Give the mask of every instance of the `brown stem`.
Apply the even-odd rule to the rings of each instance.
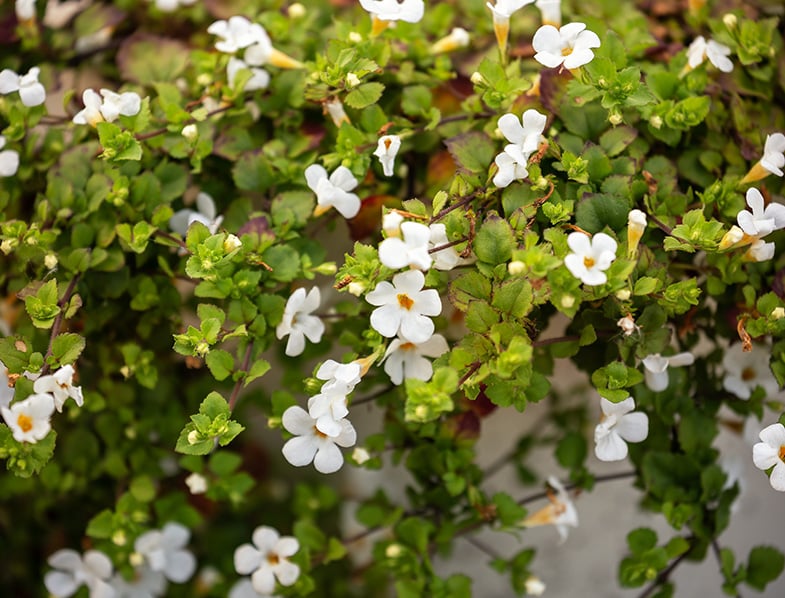
[[[396,388],[395,385],[389,385],[365,397],[359,399],[353,400],[352,399],[350,403],[352,407],[355,407],[372,401],[380,397]]]
[[[248,344],[240,369],[243,373],[241,377],[236,382],[229,399],[228,404],[230,410],[232,412],[239,398],[240,391],[245,380],[250,362],[253,349],[253,343],[251,340]]]
[[[472,363],[468,371],[459,379],[458,384],[459,389],[481,366],[483,362],[477,361]]]
[[[436,222],[445,216],[449,213],[461,207],[466,205],[476,198],[480,193],[480,191],[476,191],[463,198],[450,206],[443,209],[438,213],[431,218],[430,223]]]
[[[165,127],[146,133],[135,134],[135,138],[137,141],[141,141],[164,134],[168,131],[168,127]],[[218,108],[207,113],[207,117],[224,112],[231,108],[232,104],[230,104]],[[196,119],[192,118],[181,124],[185,125],[198,122]]]
[[[689,552],[689,550],[675,559],[668,567],[658,574],[656,578],[637,598],[647,598],[653,594],[655,590],[656,590],[668,581],[669,577],[678,566],[686,557]]]
[[[44,359],[44,364],[41,370],[41,375],[46,375],[51,370],[50,366],[46,361],[52,354],[54,340],[60,332],[64,317],[65,309],[73,294],[81,274],[76,274],[69,284],[63,296],[57,303],[60,310],[56,317],[52,327],[48,347]]]
[[[465,242],[469,240],[468,237],[446,243],[429,249],[428,252],[430,254],[435,253],[454,246]]]

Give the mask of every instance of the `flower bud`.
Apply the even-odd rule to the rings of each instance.
[[[124,546],[127,541],[127,537],[124,530],[116,530],[112,535],[111,539],[114,544],[118,546]]]
[[[337,271],[337,267],[335,262],[325,262],[314,268],[313,267],[313,271],[320,274],[329,276],[334,275]]]
[[[351,72],[347,74],[345,81],[347,87],[351,88],[355,87],[360,84],[360,80],[358,76],[354,73]]]
[[[663,119],[658,115],[654,115],[650,118],[649,123],[652,127],[656,129],[660,129],[662,127],[663,123]]]
[[[196,140],[198,136],[198,129],[194,123],[184,126],[180,134],[189,141],[192,142]]]
[[[353,31],[351,32],[350,32],[348,36],[348,40],[352,43],[360,43],[362,40],[362,36],[358,33]]]
[[[208,487],[207,480],[204,476],[198,473],[192,472],[185,480],[185,482],[188,487],[191,494],[202,494],[206,492]]]
[[[288,7],[288,16],[293,19],[298,19],[303,17],[306,13],[306,9],[301,3],[295,3]]]
[[[770,316],[772,319],[777,320],[782,319],[785,315],[785,308],[781,307],[777,307],[772,310]]]
[[[518,260],[513,260],[508,265],[508,273],[512,275],[518,275],[522,274],[526,272],[526,266],[523,262]]]
[[[739,243],[744,239],[745,235],[741,228],[735,225],[733,225],[729,231],[725,233],[719,244],[719,250],[725,250]]]
[[[47,254],[44,259],[45,266],[49,269],[53,269],[57,267],[58,263],[58,259],[56,255],[52,254]]]
[[[635,322],[631,314],[629,314],[622,318],[617,321],[617,325],[621,328],[624,335],[629,336],[635,332],[639,332],[640,328]]]
[[[446,53],[469,45],[470,39],[469,33],[464,29],[457,27],[451,30],[450,34],[440,39],[431,46],[430,52],[433,54]]]
[[[631,293],[629,289],[619,289],[615,294],[616,298],[622,301],[626,301],[630,299]]]
[[[203,87],[210,85],[213,81],[212,76],[208,73],[202,73],[197,76],[196,81],[197,84]]]
[[[393,543],[388,546],[385,551],[385,555],[387,558],[394,559],[399,557],[402,552],[400,544]]]
[[[612,125],[616,126],[622,123],[623,121],[623,117],[621,113],[617,112],[612,112],[609,117],[609,121]]]
[[[242,247],[242,242],[237,236],[233,234],[228,234],[223,244],[223,249],[226,254],[228,254]]]
[[[355,281],[350,283],[347,288],[348,292],[353,295],[358,297],[362,295],[366,290],[366,286],[364,283]]]
[[[529,576],[525,582],[525,590],[527,595],[534,596],[541,596],[545,592],[546,586],[540,579],[535,576]]]
[[[473,72],[470,78],[471,82],[476,85],[481,85],[485,84],[485,80],[483,76],[483,75],[476,71],[474,72]]]
[[[362,447],[356,447],[352,454],[352,458],[357,464],[361,465],[369,460],[370,456],[367,450]]]
[[[200,441],[200,435],[198,431],[197,430],[193,430],[189,432],[187,436],[187,440],[190,445],[194,445]]]
[[[735,29],[738,23],[737,16],[731,13],[727,13],[722,17],[722,21],[729,30]]]
[[[568,309],[572,307],[575,303],[575,297],[571,295],[566,295],[562,297],[561,302],[561,306],[566,309]]]
[[[128,558],[129,564],[136,568],[144,564],[144,556],[137,552],[132,552]]]
[[[632,209],[628,215],[628,234],[627,238],[628,246],[628,257],[632,258],[636,255],[638,245],[647,225],[647,218],[645,213],[637,209]]]

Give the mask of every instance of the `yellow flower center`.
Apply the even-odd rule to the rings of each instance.
[[[746,367],[748,368],[743,369],[741,373],[741,379],[746,382],[755,379],[756,375],[754,368],[750,367]]]
[[[564,55],[565,57],[571,55],[573,52],[573,48],[571,47],[564,47],[561,52],[563,57]]]
[[[591,257],[587,256],[585,256],[583,260],[584,266],[588,269],[592,268],[595,264],[595,260]]]
[[[17,420],[17,424],[22,431],[26,433],[33,429],[33,420],[28,416],[24,414],[19,414]]]
[[[314,433],[317,437],[323,438],[327,438],[327,435],[322,432],[314,425],[313,427]]]
[[[397,295],[397,299],[400,306],[406,310],[410,310],[415,302],[407,295],[402,293]]]
[[[272,566],[273,566],[277,565],[280,561],[280,559],[277,554],[271,554],[273,553],[269,554],[268,553],[267,559],[268,563]]]
[[[415,349],[416,345],[415,344],[410,342],[407,342],[400,345],[399,350],[405,351],[409,351]]]
[[[392,141],[390,138],[385,138],[387,139],[384,139],[383,143],[386,149],[389,151]]]
[[[780,446],[778,455],[780,460],[783,461],[785,461],[785,445],[781,445],[783,446]]]

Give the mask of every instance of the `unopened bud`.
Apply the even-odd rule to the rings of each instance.
[[[334,275],[337,271],[337,265],[333,262],[325,262],[314,268],[313,271],[320,274],[329,276]]]
[[[785,308],[781,307],[777,307],[772,310],[770,316],[772,319],[777,320],[782,319],[785,315]]]
[[[731,13],[727,13],[722,17],[723,22],[728,29],[731,30],[735,29],[738,23],[737,16]]]
[[[306,13],[306,8],[302,4],[298,3],[293,3],[295,4],[290,5],[287,12],[289,17],[293,19],[298,19],[303,17]]]
[[[349,72],[346,77],[346,83],[347,87],[351,88],[355,87],[360,84],[360,79],[355,73]]]
[[[212,76],[208,73],[202,73],[197,76],[196,81],[197,84],[203,87],[210,85],[213,81]]]
[[[660,129],[663,124],[663,120],[659,115],[655,115],[650,118],[649,122],[652,127],[656,129]]]
[[[230,253],[242,247],[242,242],[237,236],[233,234],[229,234],[226,238],[223,244],[223,248],[225,253]]]
[[[562,297],[561,302],[561,306],[566,309],[572,308],[575,303],[575,297],[571,295],[566,295]]]
[[[123,530],[116,530],[112,535],[111,539],[114,544],[118,546],[124,546],[127,541],[127,536]]]
[[[645,213],[637,209],[632,209],[628,215],[628,235],[627,239],[628,245],[628,257],[633,257],[636,255],[638,245],[647,225],[647,218]]]
[[[398,558],[401,554],[402,550],[399,544],[392,543],[388,546],[385,551],[385,557],[392,559]]]
[[[44,259],[44,263],[47,269],[54,269],[58,264],[58,259],[56,255],[52,254],[47,254]]]
[[[362,295],[366,289],[366,285],[364,283],[355,281],[350,283],[347,288],[348,292],[353,295],[358,297]]]
[[[141,566],[144,562],[144,556],[137,552],[132,552],[128,558],[129,562],[134,568]]]
[[[471,82],[476,85],[481,85],[485,84],[485,80],[483,76],[483,75],[476,71],[474,72],[473,72],[470,78]]]
[[[512,275],[516,275],[523,274],[526,270],[526,266],[523,262],[518,260],[514,260],[508,264],[508,273]]]
[[[198,431],[197,430],[193,430],[189,432],[187,436],[187,440],[190,445],[194,445],[200,441],[200,435]]]
[[[362,37],[359,33],[352,31],[354,32],[350,32],[348,36],[348,40],[352,43],[359,43],[362,41]]]
[[[622,123],[623,121],[623,117],[621,113],[617,112],[612,112],[609,117],[609,121],[612,125],[616,126]]]
[[[182,136],[188,140],[192,142],[196,140],[198,136],[198,129],[194,123],[184,126],[181,132]]]
[[[616,298],[622,301],[626,301],[630,299],[631,293],[629,289],[621,289],[615,293]]]
[[[352,454],[352,458],[357,464],[361,465],[369,460],[370,456],[367,450],[361,447],[356,447]]]

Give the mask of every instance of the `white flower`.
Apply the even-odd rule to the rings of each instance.
[[[349,394],[360,381],[363,374],[361,364],[356,361],[351,362],[347,364],[339,363],[331,359],[327,359],[316,372],[316,378],[326,381],[322,386],[322,391],[338,389],[344,394]]]
[[[527,595],[535,596],[539,596],[543,595],[546,589],[545,583],[535,576],[529,576],[525,582],[525,590]]]
[[[684,352],[675,355],[664,357],[659,354],[655,354],[649,355],[642,360],[644,366],[645,382],[649,389],[657,392],[665,390],[668,386],[669,380],[667,372],[668,367],[677,367],[690,365],[694,363],[694,356],[688,352]]]
[[[635,256],[639,242],[644,232],[647,225],[647,217],[645,213],[637,209],[633,209],[628,214],[628,233],[627,237],[628,247],[628,256],[633,257]]]
[[[469,45],[470,41],[470,35],[465,29],[458,27],[452,29],[450,33],[436,42],[431,46],[430,51],[433,54],[446,53]]]
[[[7,408],[10,404],[14,397],[15,389],[13,385],[11,385],[8,376],[8,369],[0,360],[0,408]]]
[[[379,138],[377,148],[373,154],[379,158],[382,165],[385,177],[394,175],[394,161],[401,145],[400,137],[396,135],[385,135]]]
[[[308,403],[308,415],[316,421],[315,426],[317,431],[332,437],[337,436],[341,433],[343,428],[341,422],[349,413],[347,406],[347,396],[337,388],[324,390],[315,396],[309,398]]]
[[[231,57],[227,65],[227,82],[230,87],[234,87],[234,83],[238,72],[242,70],[249,70],[252,75],[244,85],[243,91],[253,91],[267,88],[270,81],[270,75],[263,69],[249,66],[245,61]]]
[[[290,464],[299,467],[305,466],[313,462],[315,469],[321,473],[332,473],[340,469],[344,461],[343,455],[336,445],[343,447],[349,447],[354,445],[356,441],[356,431],[347,419],[340,420],[341,432],[333,436],[329,436],[317,429],[315,420],[303,409],[298,406],[292,406],[285,411],[282,417],[283,428],[296,436],[286,442],[282,449],[283,455]]]
[[[48,591],[57,598],[66,598],[72,595],[83,585],[87,586],[90,598],[114,598],[115,592],[107,582],[112,574],[112,564],[109,558],[102,552],[95,550],[87,550],[82,558],[76,551],[68,549],[61,549],[52,554],[48,559],[48,564],[57,570],[47,572],[44,578],[44,583]]]
[[[548,485],[556,491],[555,495],[549,492],[548,496],[550,503],[521,522],[523,527],[533,527],[545,525],[555,525],[561,542],[565,541],[568,535],[568,527],[578,527],[578,521],[577,512],[565,488],[555,477],[551,476],[548,479]]]
[[[435,223],[430,225],[430,237],[428,243],[428,247],[429,251],[441,247],[438,251],[430,253],[433,260],[433,267],[438,270],[447,271],[451,270],[462,262],[462,258],[453,246],[443,247],[449,243],[446,231],[446,226],[441,223]]]
[[[594,32],[587,30],[584,23],[574,22],[565,25],[558,29],[550,25],[544,25],[536,31],[532,41],[533,47],[536,52],[534,58],[543,65],[550,68],[554,68],[561,65],[567,69],[573,69],[586,64],[592,60],[594,56],[592,49],[600,46],[600,39]]]
[[[76,124],[88,124],[95,126],[101,121],[114,122],[120,115],[127,116],[134,116],[141,110],[141,98],[136,92],[126,92],[119,94],[106,89],[100,89],[100,95],[91,89],[85,89],[82,97],[85,108],[76,114],[72,120]]]
[[[595,442],[595,456],[602,461],[617,461],[626,458],[628,451],[627,442],[642,442],[648,436],[648,416],[644,413],[637,412],[631,413],[635,407],[635,403],[632,396],[618,403],[613,403],[604,398],[601,399],[602,420],[595,428],[594,438]]]
[[[525,6],[535,1],[533,0],[496,0],[494,5],[487,1],[486,5],[492,12],[494,19],[505,19],[509,20],[513,13]]]
[[[157,8],[163,12],[172,12],[181,6],[190,6],[196,3],[197,0],[155,0],[155,4]]]
[[[196,560],[193,554],[184,548],[190,539],[190,530],[179,523],[169,522],[160,530],[151,530],[140,535],[135,541],[134,550],[143,556],[152,570],[162,572],[168,580],[178,583],[182,583],[188,580],[193,574],[196,568]]]
[[[519,146],[527,160],[530,155],[538,150],[543,133],[547,120],[547,116],[540,113],[534,109],[528,109],[523,114],[520,121],[517,116],[511,113],[506,114],[499,118],[498,123],[498,127],[508,141],[512,144]]]
[[[36,15],[35,6],[36,0],[15,0],[15,10],[16,16],[19,21],[31,21]]]
[[[433,262],[428,250],[428,245],[431,233],[429,227],[421,223],[409,221],[401,224],[400,228],[403,238],[395,237],[389,237],[381,242],[378,249],[379,258],[382,264],[392,269],[399,269],[408,266],[427,271]]]
[[[0,177],[8,177],[13,176],[17,172],[19,165],[19,155],[17,151],[11,149],[3,150],[6,144],[5,136],[0,135],[0,162]]]
[[[41,376],[34,383],[34,391],[37,393],[49,393],[53,395],[55,408],[61,413],[65,401],[70,397],[74,399],[78,406],[82,406],[84,401],[81,387],[77,387],[73,385],[73,376],[75,372],[73,366],[67,365],[62,367],[52,375]]]
[[[424,12],[424,4],[423,0],[360,0],[360,5],[368,12],[377,19],[383,21],[392,21],[401,20],[407,22],[414,23],[418,22],[422,19]]]
[[[291,586],[296,582],[300,574],[300,567],[287,559],[299,551],[299,543],[296,538],[289,536],[281,537],[275,529],[267,526],[259,526],[254,531],[252,537],[253,544],[243,544],[234,551],[234,563],[236,571],[242,575],[251,574],[251,582],[254,590],[259,594],[268,595],[274,591],[276,579],[282,586]]]
[[[440,334],[435,334],[423,343],[414,343],[402,338],[396,338],[389,345],[384,356],[384,370],[390,377],[393,384],[399,385],[406,379],[416,379],[426,381],[430,379],[433,373],[432,363],[425,357],[436,358],[448,351],[449,347],[444,337]]]
[[[772,469],[769,479],[772,488],[785,493],[785,427],[780,423],[775,423],[763,429],[759,434],[761,442],[754,445],[753,450],[753,461],[756,467],[762,470]]]
[[[43,24],[47,27],[58,29],[69,23],[74,16],[89,7],[93,0],[71,0],[67,1],[55,0],[48,0],[46,6],[43,20]]]
[[[26,74],[21,76],[9,69],[5,69],[0,72],[0,93],[8,94],[18,90],[21,101],[24,105],[30,107],[43,104],[46,98],[46,92],[44,87],[38,80],[38,76],[40,72],[40,67],[32,67]]]
[[[114,598],[156,598],[164,595],[167,587],[167,581],[163,573],[156,571],[145,565],[134,569],[134,578],[131,580],[126,580],[120,573],[116,573],[109,582],[115,592]]]
[[[208,488],[207,479],[202,475],[196,472],[192,472],[185,480],[185,483],[188,487],[191,494],[202,494],[206,492]]]
[[[405,219],[401,213],[393,209],[384,214],[382,218],[382,229],[387,237],[399,237],[401,233],[400,228]]]
[[[215,234],[223,220],[223,216],[216,216],[216,206],[212,197],[208,194],[204,192],[200,192],[197,196],[196,201],[196,210],[186,208],[176,211],[169,221],[169,226],[171,230],[183,236],[187,234],[188,229],[193,222],[199,222],[205,225],[211,234]]]
[[[528,155],[523,154],[518,146],[510,144],[504,151],[496,156],[495,160],[498,170],[493,179],[493,184],[500,188],[505,188],[514,180],[520,180],[525,179],[528,175],[527,165],[528,159]]]
[[[711,64],[721,71],[726,73],[733,71],[733,63],[728,57],[732,50],[727,46],[712,40],[706,41],[703,36],[698,36],[690,45],[687,51],[687,55],[689,67],[693,69],[702,64],[707,57]]]
[[[776,133],[772,135],[767,135],[764,147],[763,155],[760,161],[760,165],[766,170],[771,173],[781,177],[783,176],[782,168],[785,167],[785,136],[781,133]]]
[[[749,399],[754,389],[758,386],[762,386],[768,397],[779,391],[779,386],[769,366],[770,352],[765,346],[753,345],[752,351],[744,352],[742,343],[736,343],[728,348],[725,352],[722,363],[726,373],[723,382],[723,387],[729,392],[744,400]]]
[[[322,105],[331,118],[336,127],[341,127],[343,123],[350,123],[350,120],[346,113],[343,105],[340,99],[336,97],[325,101]]]
[[[220,20],[213,23],[208,27],[207,32],[222,39],[215,43],[215,48],[222,52],[232,54],[236,52],[240,49],[246,48],[256,43],[262,43],[269,42],[269,38],[261,25],[255,23],[251,23],[246,17],[240,16],[232,16],[227,20]]]
[[[621,328],[624,335],[629,336],[640,331],[640,327],[636,325],[631,313],[621,318],[617,321],[617,325]]]
[[[228,598],[277,598],[274,596],[261,596],[254,588],[250,578],[245,577],[241,579],[233,585],[229,592]]]
[[[748,261],[761,262],[770,260],[774,257],[775,249],[775,244],[766,242],[760,239],[756,239],[750,246],[742,258]]]
[[[316,193],[319,214],[333,206],[345,218],[353,218],[359,211],[361,203],[357,195],[349,192],[357,187],[358,182],[349,169],[341,165],[328,177],[327,172],[321,165],[311,164],[304,172],[308,187]]]
[[[561,0],[536,0],[536,7],[540,10],[542,22],[544,24],[560,27],[562,22],[561,5]]]
[[[743,210],[738,213],[737,218],[739,226],[745,234],[758,238],[763,237],[776,230],[785,228],[785,206],[777,203],[771,203],[764,208],[764,199],[760,191],[754,188],[749,188],[746,194],[746,201],[752,212]]]
[[[305,350],[305,338],[314,343],[319,343],[325,329],[324,324],[319,317],[310,314],[320,307],[320,292],[318,287],[314,287],[306,294],[305,288],[297,288],[287,301],[282,320],[276,328],[276,335],[279,340],[289,334],[285,352],[289,356],[298,356]]]
[[[617,242],[605,233],[598,233],[591,237],[579,232],[573,232],[568,235],[567,241],[568,245],[573,252],[565,257],[564,262],[571,273],[585,284],[592,286],[603,284],[608,280],[604,271],[608,269],[616,257]]]
[[[35,443],[47,436],[51,428],[50,419],[55,407],[53,397],[48,394],[32,394],[22,401],[14,403],[9,407],[2,407],[1,412],[6,423],[12,431],[14,439],[20,442],[26,442]]]
[[[371,326],[384,337],[390,338],[400,334],[412,342],[423,343],[432,336],[434,329],[433,321],[428,316],[440,315],[442,306],[437,290],[432,289],[422,290],[425,280],[423,273],[416,269],[394,275],[392,284],[386,281],[380,282],[375,289],[366,296],[366,300],[373,305],[378,306],[372,313],[370,319]]]

